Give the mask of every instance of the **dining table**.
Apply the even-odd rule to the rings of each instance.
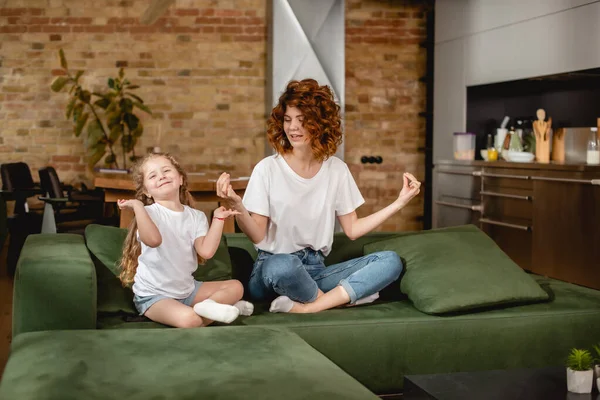
[[[94,187],[103,189],[105,193],[105,203],[115,203],[120,199],[129,199],[134,197],[135,193],[134,183],[130,173],[113,173],[101,172],[94,175]],[[218,197],[216,193],[216,182],[219,176],[218,173],[193,173],[188,173],[188,190],[196,203],[216,202],[218,206],[225,205],[222,198]],[[249,178],[250,177],[236,176],[231,175],[231,185],[237,194],[243,197]],[[128,228],[135,215],[131,209],[120,210],[119,225],[122,228]],[[224,233],[231,233],[235,232],[235,226],[234,217],[225,219],[225,224],[223,230]]]

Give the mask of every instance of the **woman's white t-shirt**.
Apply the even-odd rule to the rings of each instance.
[[[243,200],[244,205],[249,212],[269,217],[266,237],[255,246],[262,250],[273,253],[291,253],[308,247],[328,255],[331,250],[336,217],[350,213],[363,204],[364,200],[346,164],[337,157],[331,157],[324,161],[318,173],[310,179],[303,178],[293,171],[282,156],[274,155],[261,160],[254,169],[247,186]]]
[[[157,203],[144,207],[157,227],[163,240],[160,245],[154,248],[147,246],[138,238],[142,247],[132,289],[138,296],[164,295],[170,298],[181,299],[188,297],[193,291],[195,287],[192,274],[198,267],[197,253],[194,247],[194,241],[199,237],[205,236],[209,227],[206,215],[201,211],[185,206],[183,211],[177,212],[169,209]]]

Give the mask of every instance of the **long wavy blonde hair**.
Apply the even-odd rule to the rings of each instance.
[[[173,166],[182,177],[182,184],[179,190],[179,198],[182,204],[193,207],[194,201],[187,188],[188,184],[188,178],[186,173],[176,159],[168,153],[154,153],[148,155],[141,159],[134,165],[132,174],[136,192],[134,197],[145,205],[150,205],[154,203],[154,199],[145,194],[146,190],[144,184],[144,167],[147,161],[156,157],[163,157],[170,161]],[[123,248],[120,263],[121,272],[119,277],[124,287],[132,286],[138,263],[138,258],[141,253],[141,246],[136,236],[137,228],[135,217],[130,224]]]

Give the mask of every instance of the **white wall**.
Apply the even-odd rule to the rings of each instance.
[[[591,3],[597,2],[597,0],[437,0],[435,7],[436,18],[435,25],[435,42],[439,43],[482,32],[502,27],[524,21],[542,17]]]
[[[466,129],[466,87],[471,86],[600,67],[600,1],[571,0],[436,0],[434,80],[434,161],[452,158],[452,133]]]

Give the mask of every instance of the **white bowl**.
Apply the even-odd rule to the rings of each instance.
[[[483,160],[488,161],[488,151],[487,149],[484,149],[480,150],[481,158],[482,156]]]
[[[535,157],[534,154],[527,152],[508,151],[506,156],[507,156],[508,161],[517,162],[527,163],[533,161]]]

